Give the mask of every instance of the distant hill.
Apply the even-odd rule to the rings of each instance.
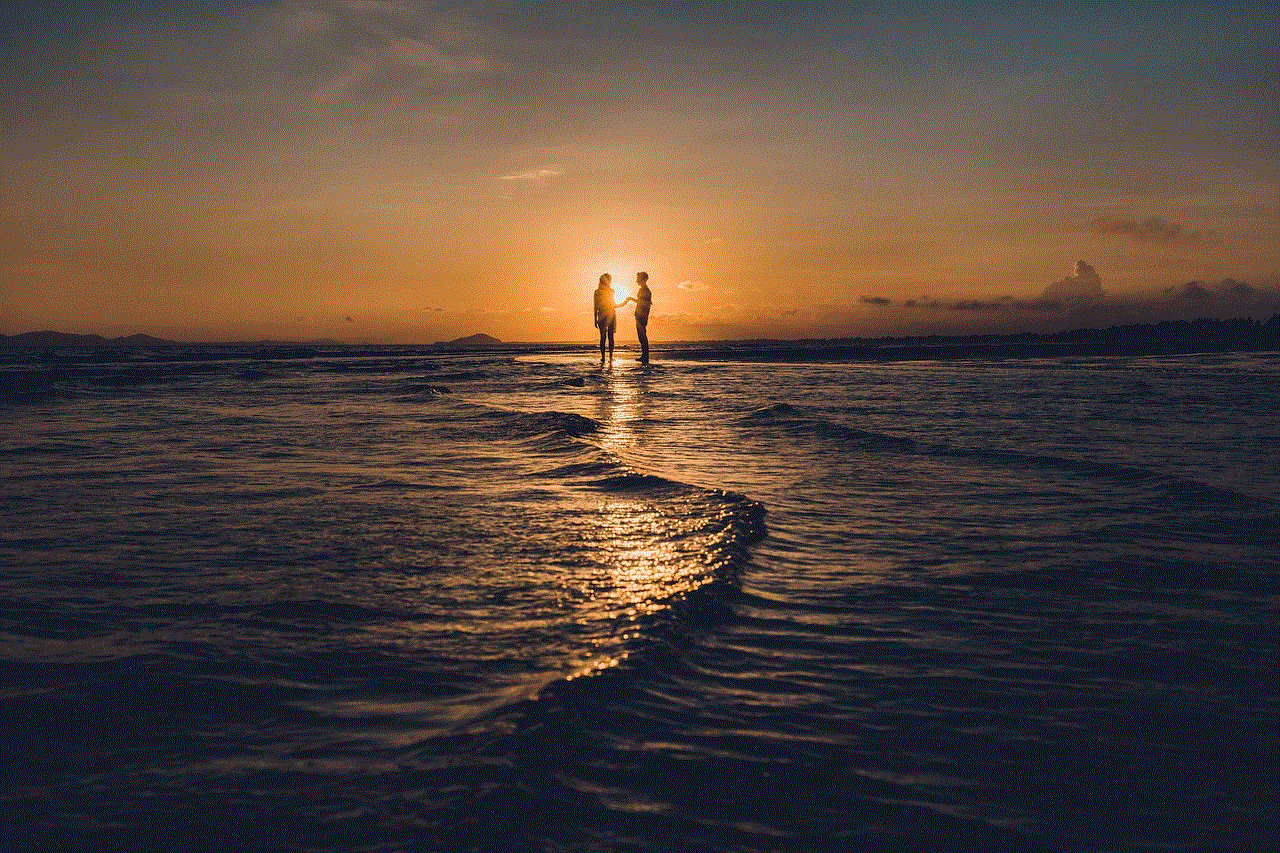
[[[12,336],[0,335],[0,346],[21,347],[150,347],[181,345],[178,342],[141,334],[108,339],[98,335],[83,335],[62,333],[54,331],[39,331],[19,334]]]
[[[438,342],[432,346],[438,347],[457,348],[486,347],[502,344],[502,341],[485,334],[478,333],[469,336],[460,338],[445,342]]]
[[[189,343],[158,338],[143,334],[111,338],[105,338],[99,335],[84,335],[64,333],[53,331],[38,331],[9,336],[0,334],[0,347],[21,347],[44,348],[69,347],[156,347],[191,346]],[[262,339],[264,340],[206,343],[200,345],[223,346],[249,346],[262,347],[343,345],[342,341],[334,339],[319,339],[304,341]]]

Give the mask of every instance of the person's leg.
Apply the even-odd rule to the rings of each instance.
[[[647,322],[637,318],[636,323],[637,336],[641,346],[641,363],[646,365],[649,361],[649,342],[647,336]]]
[[[608,342],[609,360],[612,361],[614,353],[614,342],[616,326],[616,320],[608,325]]]
[[[600,341],[599,339],[600,358],[602,365],[605,359],[606,327],[603,322],[599,324]]]

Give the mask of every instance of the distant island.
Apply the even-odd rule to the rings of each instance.
[[[10,336],[0,334],[0,347],[52,348],[71,347],[91,348],[112,347],[134,347],[138,348],[157,347],[191,346],[191,343],[164,339],[142,334],[111,338],[93,334],[73,334],[54,331],[35,331]],[[482,333],[477,333],[465,337],[433,343],[431,347],[460,349],[499,346],[503,344],[501,340]],[[249,346],[332,346],[343,345],[343,341],[328,339],[306,341],[293,341],[271,340],[220,342],[206,345]]]
[[[432,347],[449,348],[469,348],[486,347],[502,345],[503,341],[485,334],[478,333],[448,341],[435,342]]]
[[[182,345],[178,342],[154,337],[143,334],[136,334],[125,337],[107,338],[93,334],[87,335],[63,333],[54,331],[37,331],[10,336],[0,335],[0,346],[29,347],[138,347],[173,346]]]
[[[0,334],[0,347],[56,348],[65,347],[95,347],[99,348],[120,347],[149,348],[208,345],[213,346],[316,346],[343,345],[342,341],[334,339],[319,339],[302,342],[266,339],[254,341],[241,341],[200,344],[164,339],[142,334],[111,338],[107,338],[94,334],[74,334],[51,331],[38,331],[9,336]]]

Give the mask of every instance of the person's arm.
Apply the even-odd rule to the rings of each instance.
[[[625,307],[628,303],[638,301],[633,297],[629,297],[622,302],[617,304],[614,308],[620,308]]]

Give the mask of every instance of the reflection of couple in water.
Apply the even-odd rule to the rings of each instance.
[[[647,335],[647,324],[653,297],[647,282],[648,272],[638,272],[636,278],[638,289],[636,297],[629,297],[621,303],[614,304],[615,293],[611,286],[611,276],[607,273],[600,276],[598,288],[594,291],[594,323],[600,333],[601,366],[605,364],[606,344],[607,339],[609,362],[613,360],[614,338],[616,326],[616,309],[623,307],[630,302],[634,302],[636,306],[634,312],[637,334],[641,347],[641,356],[640,363],[645,365],[649,364],[649,343]]]

